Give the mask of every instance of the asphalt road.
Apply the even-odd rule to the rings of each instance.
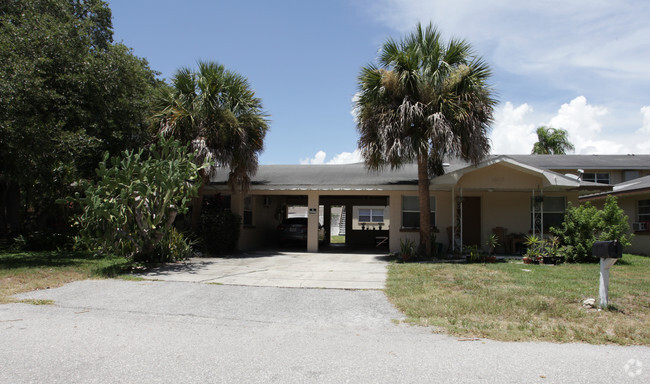
[[[467,341],[432,333],[431,329],[397,324],[403,316],[389,304],[381,291],[228,286],[179,282],[97,280],[76,282],[60,288],[28,293],[21,297],[55,300],[54,305],[9,304],[0,306],[0,383],[312,383],[597,383],[650,382],[650,348],[539,343],[507,343],[484,340]]]

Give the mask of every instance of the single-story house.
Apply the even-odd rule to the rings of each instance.
[[[445,163],[445,174],[430,179],[431,221],[438,242],[448,251],[459,251],[461,247],[471,245],[484,246],[488,236],[494,233],[502,240],[501,252],[516,253],[525,234],[548,235],[549,228],[562,222],[567,203],[578,204],[582,195],[598,196],[615,191],[617,185],[650,175],[650,155],[494,155],[476,166],[455,159]],[[247,250],[271,246],[275,243],[277,225],[287,216],[289,207],[308,207],[307,251],[315,252],[319,249],[318,230],[322,226],[326,228],[325,246],[329,238],[333,208],[343,207],[344,224],[345,242],[349,246],[370,247],[386,244],[391,252],[399,251],[401,241],[408,238],[418,242],[419,217],[416,164],[398,170],[368,171],[362,163],[339,165],[261,165],[247,193],[231,193],[226,181],[228,171],[218,171],[206,189],[206,195],[219,194],[230,202],[231,210],[244,218],[238,249]],[[649,220],[646,206],[642,205],[643,213],[632,221]],[[639,231],[639,238],[650,234]]]

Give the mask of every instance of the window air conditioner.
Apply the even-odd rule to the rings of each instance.
[[[638,232],[643,231],[647,231],[648,229],[648,222],[633,222],[632,228],[633,226],[633,231]]]

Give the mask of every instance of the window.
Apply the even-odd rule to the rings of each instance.
[[[638,201],[638,221],[650,221],[650,199],[646,200],[642,200]]]
[[[245,226],[251,226],[253,225],[252,214],[252,200],[251,196],[248,196],[244,198],[243,224]]]
[[[371,230],[375,229],[388,230],[389,226],[389,218],[386,206],[353,206],[353,211],[352,230]]]
[[[419,196],[402,196],[402,228],[417,229],[420,225]],[[430,223],[431,227],[435,227],[436,198],[432,196],[430,199]]]
[[[384,209],[370,208],[359,208],[358,219],[359,222],[372,223],[380,223],[384,221]]]
[[[598,183],[609,184],[610,180],[610,177],[609,173],[584,173],[583,176],[583,180]]]
[[[535,208],[535,213],[539,213],[543,210],[543,222],[545,231],[551,227],[558,227],[562,224],[564,220],[566,204],[565,197],[559,197],[543,196],[543,207],[539,203]]]

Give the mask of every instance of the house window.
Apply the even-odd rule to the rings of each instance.
[[[378,229],[387,230],[389,226],[389,221],[385,206],[353,206],[353,212],[352,229],[355,230]]]
[[[372,223],[380,223],[384,221],[384,209],[370,208],[359,208],[358,219],[359,222]]]
[[[638,221],[650,221],[650,199],[646,200],[642,200],[638,201]]]
[[[248,196],[244,198],[243,224],[245,226],[252,226],[253,224],[252,202],[252,196]]]
[[[609,184],[610,182],[610,177],[609,173],[584,173],[583,176],[583,181],[586,181],[598,183]]]
[[[419,196],[402,196],[402,228],[414,229],[418,229],[420,226]],[[430,223],[431,227],[435,227],[436,198],[433,195],[430,199]]]
[[[534,205],[535,213],[540,213],[543,209],[543,221],[544,229],[548,229],[552,227],[559,227],[563,223],[565,215],[566,203],[565,197],[557,197],[543,196],[543,207],[539,204],[535,205],[531,198],[531,210]]]

